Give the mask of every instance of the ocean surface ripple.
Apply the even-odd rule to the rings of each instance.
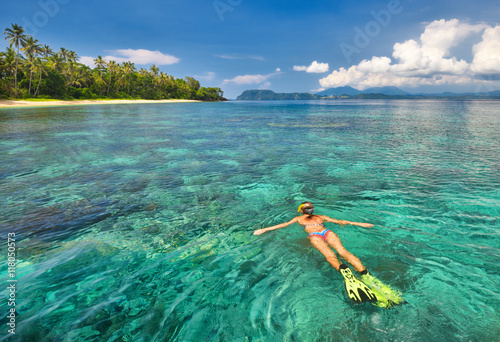
[[[16,335],[8,335],[8,302],[1,303],[3,333],[0,341],[487,341],[497,340],[500,335],[500,160],[500,102],[494,101],[291,101],[83,106],[0,110],[0,187],[2,250],[7,254],[7,233],[16,234]],[[310,244],[306,235],[298,225],[253,237],[252,230],[293,219],[299,202],[312,201],[318,213],[341,219],[375,224],[373,229],[329,224],[352,253],[359,257],[375,276],[402,292],[407,304],[388,310],[368,304],[354,305],[347,297],[341,277]],[[4,285],[9,279],[7,261],[1,264],[0,272]]]

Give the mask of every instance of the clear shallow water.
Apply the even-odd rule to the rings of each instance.
[[[499,241],[500,191],[500,102],[392,101],[334,101],[330,102],[247,102],[150,105],[114,105],[0,110],[0,188],[2,248],[6,255],[6,233],[15,231],[17,242],[16,337],[8,336],[6,299],[0,305],[2,329],[0,340],[47,341],[494,341],[500,334],[500,245]],[[297,225],[255,237],[252,230],[292,219],[298,206],[304,199],[314,202],[318,212],[337,218],[376,224],[373,229],[330,225],[344,243],[381,280],[402,291],[409,304],[390,310],[348,302],[341,278],[309,244],[305,232]],[[1,262],[0,277],[7,288],[7,264]]]

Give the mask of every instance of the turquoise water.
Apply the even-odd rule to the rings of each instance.
[[[249,102],[173,104],[104,105],[0,110],[0,222],[3,260],[0,270],[5,300],[0,303],[1,323],[0,341],[485,341],[496,341],[500,335],[500,175],[500,101],[393,101]],[[368,304],[355,305],[347,298],[341,277],[309,243],[306,235],[298,225],[253,237],[252,230],[292,219],[299,203],[312,200],[318,213],[341,219],[376,224],[373,229],[329,224],[346,246],[381,280],[402,291],[408,304],[387,310]],[[16,336],[8,334],[7,233],[16,234]]]

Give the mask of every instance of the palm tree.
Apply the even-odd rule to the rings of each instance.
[[[117,94],[119,91],[119,90],[122,86],[125,87],[127,83],[126,74],[123,66],[121,65],[117,65],[116,67],[116,71],[117,77],[115,82],[116,90]]]
[[[160,69],[155,65],[153,64],[150,69],[152,75],[154,76],[158,76],[159,74]]]
[[[103,86],[106,86],[106,82],[104,81],[102,73],[107,67],[107,62],[101,57],[103,56],[99,56],[95,59],[94,60],[95,68],[94,70],[98,69],[98,75],[94,75],[95,81],[96,79],[95,83],[99,90],[99,95],[102,95],[101,89],[102,91]]]
[[[59,54],[53,54],[48,58],[49,66],[55,70],[56,72],[61,73],[62,69],[62,65],[63,61],[62,56],[61,58]]]
[[[67,67],[65,71],[64,70],[64,75],[66,79],[66,86],[68,87],[73,83],[74,73],[74,68],[76,63],[79,58],[76,53],[77,52],[71,51],[70,51],[64,48],[60,48],[60,50],[58,53],[63,60],[65,62],[66,62]]]
[[[44,45],[42,48],[42,54],[45,59],[48,59],[52,54],[53,56],[53,50],[48,45]]]
[[[101,57],[103,56],[98,56],[95,60],[94,58],[94,63],[96,67],[99,71],[100,75],[101,75],[102,70],[106,69],[107,65],[107,62]]]
[[[41,82],[42,74],[43,72],[45,75],[49,75],[48,74],[44,67],[43,62],[41,59],[42,58],[36,58],[34,64],[34,69],[38,74],[39,72],[39,78],[36,90],[34,94],[34,96],[37,96]]]
[[[3,79],[5,79],[8,86],[9,91],[12,97],[12,78],[8,76],[11,74],[13,69],[11,68],[12,61],[15,61],[15,54],[12,49],[8,48],[6,52],[0,52],[0,79],[3,83]]]
[[[80,59],[79,55],[78,57],[75,51],[69,51],[67,55],[68,60],[74,63],[75,63]]]
[[[15,79],[15,92],[16,98],[18,94],[17,79],[17,74],[19,58],[19,53],[20,45],[26,41],[27,37],[24,29],[20,26],[16,24],[11,24],[12,28],[6,28],[4,32],[6,36],[4,39],[9,40],[10,48],[14,45],[17,49],[16,54],[16,65],[14,77]]]
[[[40,58],[36,58],[34,64],[34,69],[38,74],[39,72],[39,77],[37,87],[35,91],[34,96],[37,96],[41,82],[42,74],[48,75],[48,73],[46,70],[42,60]],[[46,61],[50,62],[50,61],[49,57],[54,56],[53,54],[53,50],[48,45],[44,45],[44,46],[40,48],[40,53],[44,58]]]
[[[61,46],[59,53],[58,51],[58,54],[62,59],[65,63],[67,61],[69,52],[68,50],[62,47]]]
[[[72,69],[70,75],[69,73],[69,78],[67,82],[67,87],[71,86],[79,88],[82,88],[82,86],[86,85],[88,80],[89,80],[89,76],[85,69],[83,68],[75,68],[77,69]]]
[[[15,71],[16,58],[16,54],[14,50],[8,47],[6,51],[7,52],[2,53],[3,57],[3,63],[5,67],[7,72],[10,72],[11,75],[13,75]],[[13,90],[12,83],[12,77],[9,77],[9,92],[11,97],[12,95],[12,88]]]
[[[24,41],[22,50],[25,52],[28,61],[27,65],[28,64],[30,72],[30,78],[29,85],[28,94],[31,95],[31,91],[32,77],[34,69],[34,59],[42,52],[42,48],[40,44],[37,44],[38,42],[39,41],[30,36]]]
[[[108,64],[107,70],[109,75],[109,80],[107,92],[107,97],[109,94],[111,82],[111,79],[112,75],[116,69],[117,65],[115,61],[110,61]]]
[[[131,84],[130,77],[131,77],[130,75],[136,71],[135,64],[129,61],[128,62],[124,62],[122,67],[126,77],[127,75],[128,77],[128,81],[127,79],[128,87],[127,92],[130,96],[130,82]]]

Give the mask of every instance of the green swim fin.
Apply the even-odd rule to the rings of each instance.
[[[351,270],[345,264],[341,264],[339,270],[344,278],[346,290],[349,297],[357,303],[368,302],[377,302],[377,296],[372,292],[368,286],[367,286],[353,275]]]
[[[374,305],[388,309],[397,305],[407,303],[402,297],[402,295],[400,291],[392,289],[390,286],[383,283],[378,279],[369,273],[367,273],[361,276],[362,281],[375,293],[378,299],[376,303],[373,303]]]

